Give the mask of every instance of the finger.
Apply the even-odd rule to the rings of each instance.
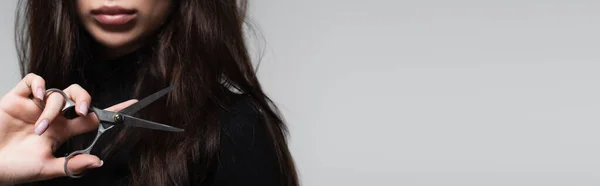
[[[121,110],[130,106],[139,101],[136,99],[133,99],[117,104],[105,109],[106,110],[114,112],[117,112]]]
[[[64,91],[76,104],[75,110],[80,116],[84,116],[88,114],[88,112],[90,105],[91,101],[91,97],[87,91],[77,84],[73,84],[64,90]]]
[[[49,125],[56,117],[61,111],[64,105],[65,100],[63,96],[59,93],[51,92],[47,98],[44,109],[41,114],[36,123],[34,129],[35,127],[34,132],[39,135],[43,134],[45,132]]]
[[[96,156],[88,154],[81,154],[73,157],[68,160],[67,168],[71,174],[76,175],[81,174],[85,171],[89,169],[98,168],[103,165],[103,161]],[[47,179],[59,177],[67,176],[64,170],[65,157],[60,158],[56,158],[50,161],[46,165],[45,163],[43,171],[41,174]]]
[[[66,121],[63,125],[63,130],[59,129],[58,128],[56,132],[52,129],[53,136],[57,136],[61,142],[71,138],[75,136],[93,131],[98,129],[99,122],[98,118],[96,114],[92,112],[92,113],[82,117],[78,117],[74,119],[68,120],[64,120]]]
[[[25,76],[10,92],[17,95],[24,97],[28,97],[33,93],[36,98],[40,100],[44,100],[45,86],[45,82],[43,78],[35,74],[31,73]]]
[[[42,110],[38,104],[37,105],[38,99],[34,100],[32,99],[26,98],[11,94],[7,94],[7,95],[3,97],[0,101],[0,109],[12,117],[20,120],[26,123],[31,124],[35,123],[41,114]]]

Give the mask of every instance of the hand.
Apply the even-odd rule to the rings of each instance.
[[[74,136],[95,130],[98,126],[98,119],[93,113],[87,114],[91,97],[84,89],[77,85],[73,85],[64,90],[68,97],[76,102],[76,110],[81,117],[69,120],[59,115],[64,103],[64,98],[59,93],[51,93],[45,96],[45,81],[40,77],[33,74],[28,74],[9,92],[0,99],[0,184],[15,184],[50,179],[66,175],[63,168],[65,161],[64,157],[56,158],[51,154],[67,140]],[[81,173],[87,169],[100,167],[103,163],[97,156],[87,154],[83,154],[71,158],[68,167],[69,171],[76,174]],[[136,100],[130,100],[105,109],[112,111],[118,111],[136,102]],[[45,106],[43,110],[33,101],[45,100]],[[34,100],[28,97],[33,94]]]

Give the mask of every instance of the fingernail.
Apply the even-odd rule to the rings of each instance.
[[[89,167],[92,168],[97,168],[102,167],[104,162],[103,161],[102,159],[99,164],[94,164]]]
[[[89,107],[87,103],[84,102],[80,104],[79,108],[80,114],[84,115],[83,116],[87,115],[88,110],[88,106]]]
[[[45,131],[48,126],[48,121],[45,119],[41,121],[36,125],[35,129],[35,133],[39,135],[40,135]]]
[[[42,88],[37,88],[36,92],[36,96],[41,100],[43,100],[44,96],[44,92],[43,92]]]

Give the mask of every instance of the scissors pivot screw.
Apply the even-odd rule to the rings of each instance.
[[[114,121],[117,123],[122,123],[123,121],[123,117],[121,115],[117,114],[115,114],[114,117]]]

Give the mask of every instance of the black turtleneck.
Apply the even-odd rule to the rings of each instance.
[[[262,186],[279,185],[280,175],[276,157],[269,144],[273,144],[267,134],[259,114],[253,106],[250,97],[244,94],[230,93],[230,98],[235,101],[219,113],[222,129],[218,158],[213,160],[214,168],[208,171],[209,176],[205,185],[212,185],[216,186],[227,185]],[[113,60],[91,64],[87,64],[85,77],[74,83],[80,83],[92,96],[92,105],[99,108],[104,108],[134,98],[133,91],[136,73],[140,66],[136,53],[132,53]],[[104,159],[104,167],[87,171],[83,178],[72,180],[66,177],[54,179],[60,183],[69,182],[79,185],[122,185],[126,184],[131,173],[128,168],[129,162],[136,161],[137,154],[126,148],[118,150],[112,159]],[[110,139],[102,138],[94,147],[92,154],[98,155],[104,144]],[[195,170],[190,170],[190,177],[194,177]]]

